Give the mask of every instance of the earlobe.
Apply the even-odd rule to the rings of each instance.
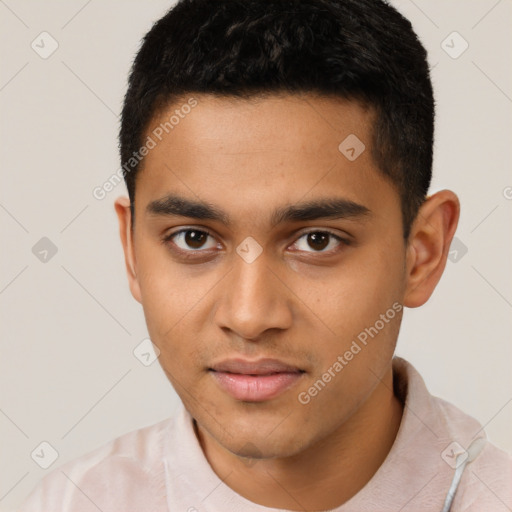
[[[456,229],[460,212],[460,205],[457,196],[449,190],[443,190],[429,197],[421,207],[412,228],[408,243],[406,261],[407,283],[404,301],[404,305],[408,307],[417,307],[423,305],[432,294],[445,268],[450,245]]]
[[[135,254],[133,240],[133,235],[130,204],[130,200],[125,197],[118,197],[115,202],[115,208],[119,224],[119,231],[124,253],[126,269],[131,293],[134,298],[139,302],[141,302],[141,294],[137,274]]]

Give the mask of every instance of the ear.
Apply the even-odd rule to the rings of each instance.
[[[451,242],[457,226],[460,212],[460,205],[457,196],[449,190],[443,190],[427,198],[421,207],[411,229],[407,247],[406,266],[406,290],[404,298],[404,305],[411,308],[421,306],[429,299],[441,277],[445,267]]]
[[[137,275],[135,255],[133,243],[133,234],[131,217],[130,200],[126,197],[118,197],[114,203],[118,219],[120,236],[124,252],[125,262],[130,289],[133,297],[139,302],[141,302],[141,293]]]

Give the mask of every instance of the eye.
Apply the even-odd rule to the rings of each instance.
[[[201,230],[190,228],[188,229],[183,229],[177,232],[172,233],[165,238],[165,242],[171,242],[176,245],[180,249],[189,252],[198,252],[196,251],[215,248],[217,244],[214,238],[208,232]]]
[[[294,244],[297,250],[305,252],[330,252],[344,243],[344,240],[340,237],[328,231],[311,231],[300,236]]]

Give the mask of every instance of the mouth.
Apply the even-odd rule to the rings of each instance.
[[[229,359],[214,365],[208,369],[222,390],[226,392],[237,400],[249,402],[263,402],[279,396],[299,381],[305,372],[299,368],[274,359],[262,359],[255,361],[248,361],[240,359]]]

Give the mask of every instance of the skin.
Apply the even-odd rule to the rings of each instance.
[[[308,390],[349,348],[360,332],[372,325],[395,304],[416,308],[428,300],[442,274],[459,216],[457,196],[446,189],[429,197],[421,208],[407,241],[403,238],[401,209],[397,189],[378,169],[370,154],[373,112],[352,101],[309,95],[276,95],[241,100],[194,94],[199,104],[146,156],[137,179],[133,230],[128,198],[115,201],[131,293],[142,304],[151,338],[161,351],[159,362],[194,420],[198,439],[213,470],[236,492],[259,505],[294,510],[325,510],[341,505],[363,488],[386,458],[399,428],[403,407],[393,393],[392,359],[402,314],[397,314],[306,405],[299,402],[298,394]],[[220,387],[209,368],[223,359],[236,357],[253,361],[263,357],[277,359],[304,370],[297,382],[277,397],[260,402],[238,401]],[[367,214],[274,223],[271,214],[278,208],[327,198],[342,198],[366,207]],[[152,213],[147,207],[170,194],[207,203],[229,216],[229,225],[221,221]],[[349,134],[356,134],[367,148],[355,161],[349,161],[337,148]],[[183,236],[162,240],[183,228],[209,230],[203,246],[188,246]],[[245,262],[235,250],[250,235],[263,251],[252,263]],[[329,230],[349,243],[328,237],[325,249],[310,243],[305,233]],[[168,119],[178,104],[174,104],[152,120],[151,128]]]

